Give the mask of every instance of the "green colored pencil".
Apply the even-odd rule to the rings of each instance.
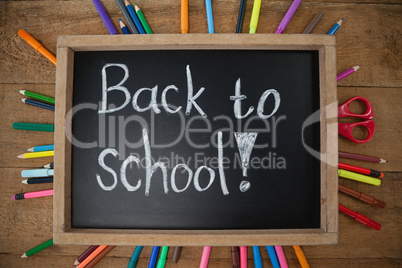
[[[22,130],[39,131],[50,132],[54,132],[54,125],[52,124],[46,124],[30,123],[18,122],[14,122],[12,126],[14,128],[12,129]]]
[[[152,33],[151,29],[146,20],[145,17],[139,7],[135,4],[134,8],[135,8],[136,13],[143,27],[147,34],[152,34]]]
[[[53,104],[55,104],[55,98],[50,97],[26,90],[18,90],[21,94],[34,99],[46,102]]]
[[[24,253],[21,257],[21,258],[25,258],[35,254],[42,250],[47,249],[45,248],[49,247],[53,245],[53,239],[50,239],[50,240],[31,249]]]
[[[161,252],[158,262],[156,267],[159,268],[164,268],[166,263],[167,256],[168,250],[169,247],[167,246],[163,246]]]

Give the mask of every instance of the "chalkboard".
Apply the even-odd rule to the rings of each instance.
[[[325,139],[326,122],[305,123],[322,106],[324,93],[322,87],[327,78],[322,75],[322,51],[309,47],[268,49],[216,47],[212,49],[195,46],[194,49],[163,49],[155,45],[155,49],[78,49],[72,54],[68,74],[72,95],[69,101],[72,109],[67,117],[71,132],[63,142],[70,143],[68,157],[68,185],[66,189],[69,224],[70,230],[113,230],[171,231],[270,230],[322,230],[327,223],[322,203],[326,198],[327,181],[322,179],[329,172],[323,168],[322,148],[329,145]],[[320,153],[317,158],[310,150]]]

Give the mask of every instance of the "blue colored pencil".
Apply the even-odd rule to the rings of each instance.
[[[125,2],[126,8],[134,23],[137,29],[140,34],[146,34],[145,30],[144,30],[142,25],[135,12],[134,9],[131,5],[127,0],[125,0]]]
[[[208,23],[208,30],[210,34],[214,33],[213,15],[212,9],[212,5],[211,0],[205,0],[206,4],[207,21]]]
[[[334,34],[335,34],[340,27],[342,23],[344,18],[343,18],[340,20],[335,24],[334,25],[327,34],[333,35]]]
[[[137,246],[135,249],[135,251],[133,253],[127,268],[135,268],[139,257],[141,252],[143,248],[143,246]]]
[[[149,263],[148,268],[153,268],[155,267],[160,247],[158,246],[154,246],[152,249],[152,251]]]
[[[257,246],[253,246],[253,252],[255,268],[263,268],[262,259],[260,253],[259,247]]]
[[[25,151],[32,152],[49,151],[54,150],[54,144],[50,144],[52,145],[44,145],[32,147],[25,150]]]
[[[275,250],[273,246],[266,246],[266,248],[268,252],[273,268],[280,268],[279,262],[277,257],[276,254]]]
[[[124,23],[119,19],[119,23],[122,31],[123,31],[124,34],[130,34],[129,30],[128,29]]]
[[[53,111],[55,110],[55,106],[53,105],[38,101],[30,99],[24,98],[20,100],[22,101],[22,102],[30,105],[46,109]]]
[[[31,184],[48,183],[53,183],[53,177],[46,177],[44,178],[32,178],[21,181],[20,182],[24,184]]]
[[[238,18],[236,30],[236,33],[241,33],[242,28],[243,24],[244,13],[245,13],[246,0],[241,0],[241,4],[240,5]]]

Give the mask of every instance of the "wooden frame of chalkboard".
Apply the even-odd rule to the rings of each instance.
[[[54,215],[53,234],[54,243],[59,244],[114,245],[206,246],[261,245],[293,245],[336,244],[338,239],[338,180],[337,167],[338,155],[337,106],[335,40],[334,36],[320,35],[276,35],[266,34],[250,35],[228,34],[216,34],[212,35],[153,35],[129,36],[125,35],[111,36],[62,36],[58,38],[57,55],[55,133]],[[190,228],[176,229],[142,228],[101,228],[93,227],[75,228],[72,223],[72,159],[71,129],[74,88],[74,65],[76,53],[88,51],[155,51],[196,51],[194,50],[223,51],[316,51],[318,55],[319,98],[320,136],[319,151],[319,206],[319,226],[315,228],[272,228],[261,229],[249,228],[232,229],[228,228],[206,229],[194,229]]]

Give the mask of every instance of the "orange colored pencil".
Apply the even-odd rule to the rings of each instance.
[[[109,252],[115,248],[115,246],[107,246],[105,250],[104,250],[91,261],[85,268],[91,268],[93,267],[105,257]]]
[[[182,34],[184,34],[188,33],[189,28],[188,17],[188,0],[181,0],[181,30]]]
[[[106,245],[101,245],[94,251],[84,260],[76,267],[79,268],[83,268],[85,267],[97,256],[108,246]]]
[[[55,65],[56,65],[56,57],[50,53],[47,49],[44,48],[42,44],[41,44],[25,31],[22,29],[18,31],[18,35],[22,38],[37,51],[39,52],[49,60]]]

